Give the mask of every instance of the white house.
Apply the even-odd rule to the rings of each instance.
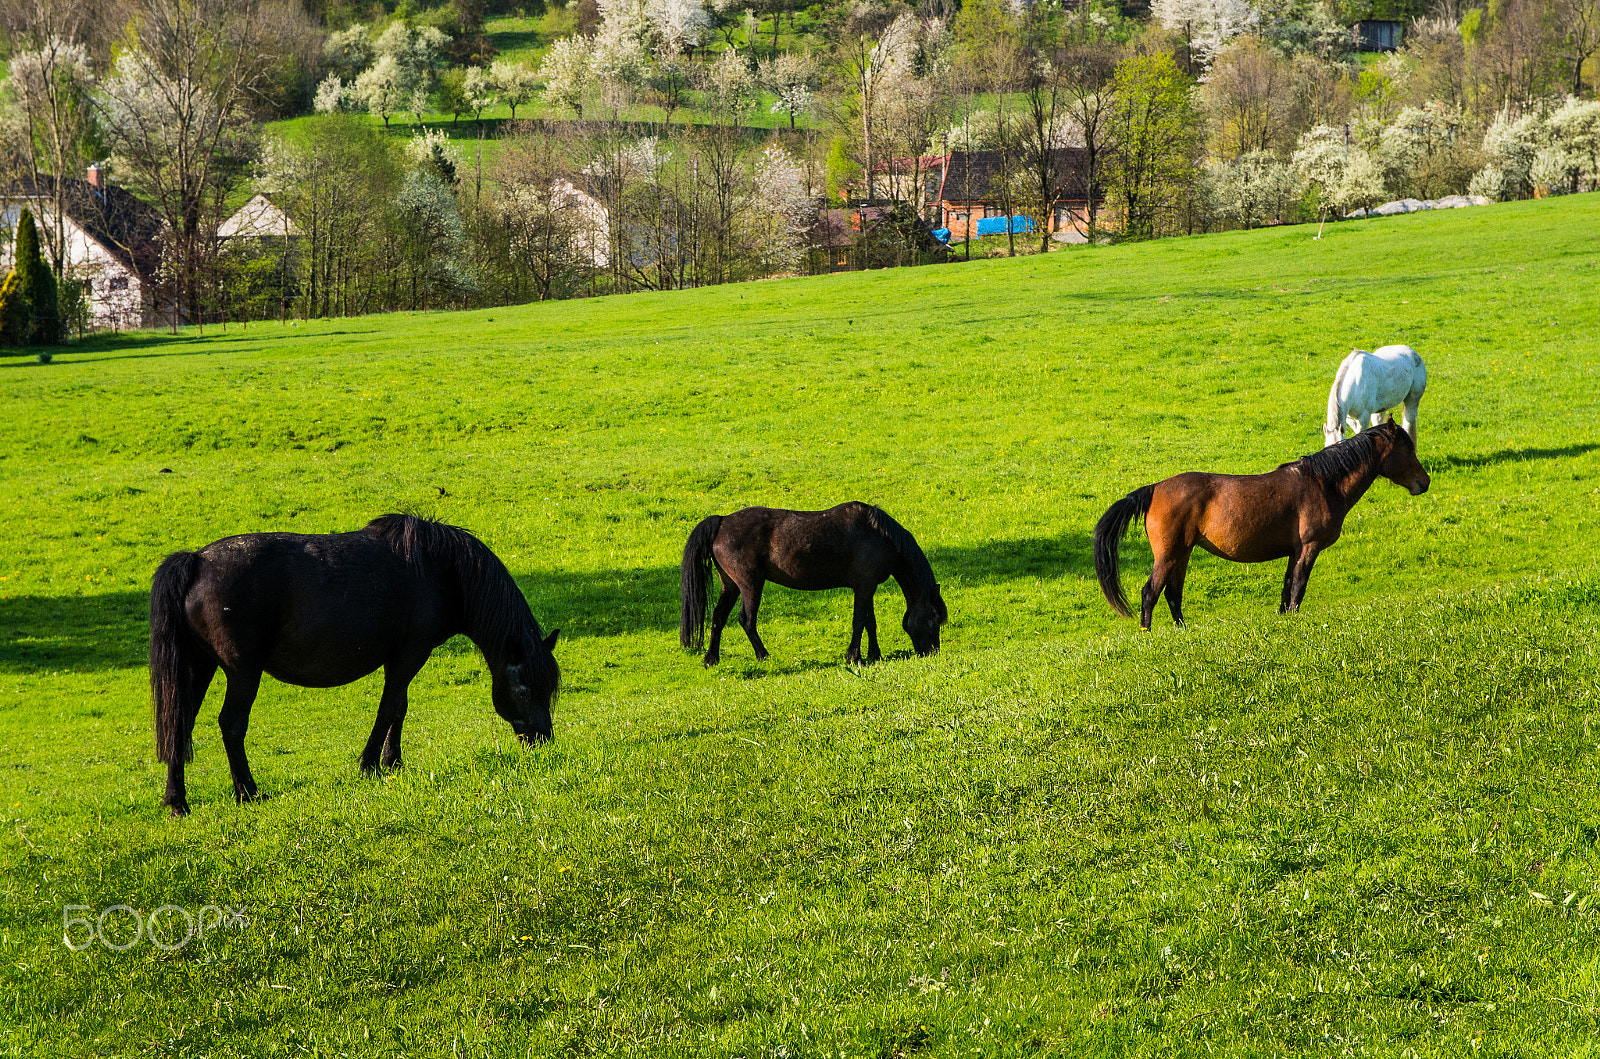
[[[287,239],[300,236],[301,232],[290,216],[266,194],[256,194],[218,227],[218,238],[272,238]]]
[[[90,166],[85,180],[65,179],[65,274],[87,282],[91,325],[97,328],[134,328],[153,324],[155,309],[155,278],[159,263],[159,239],[163,224],[157,211],[125,189],[106,184],[98,166]],[[55,178],[43,174],[35,180],[25,178],[0,194],[0,221],[8,235],[0,249],[0,271],[8,271],[14,264],[14,233],[23,208],[31,209],[40,230],[42,252],[48,255],[47,245],[56,229]]]

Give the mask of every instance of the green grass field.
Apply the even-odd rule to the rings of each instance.
[[[1223,1055],[1593,1055],[1600,1026],[1600,708],[1595,638],[1600,621],[1600,195],[1387,219],[1181,239],[1012,259],[449,314],[411,314],[93,341],[55,357],[0,360],[0,520],[8,547],[0,579],[0,1055],[786,1056]],[[546,628],[561,627],[565,683],[554,744],[525,752],[490,709],[484,666],[464,641],[440,649],[412,687],[404,770],[367,780],[354,764],[377,708],[378,677],[328,691],[263,684],[247,746],[267,802],[236,807],[209,699],[189,776],[190,819],[164,818],[144,668],[148,579],[163,554],[247,530],[346,530],[400,508],[467,526],[505,558]],[[1351,347],[1410,342],[1430,367],[1419,433],[1433,488],[1421,498],[1379,481],[1317,564],[1301,614],[1276,615],[1283,566],[1237,567],[1197,554],[1186,588],[1188,627],[1141,634],[1100,600],[1087,541],[1100,512],[1131,489],[1185,469],[1260,471],[1314,449],[1333,368]],[[846,668],[849,593],[767,592],[761,621],[772,660],[759,665],[736,628],[714,672],[676,647],[677,559],[696,520],[751,504],[811,508],[854,498],[881,504],[919,537],[953,613],[938,657],[909,658],[892,581],[877,596],[887,661]],[[176,949],[63,945],[63,918],[119,906],[245,909],[245,918]],[[1130,589],[1149,554],[1133,537],[1123,554]],[[105,940],[133,939],[131,913],[110,912]]]

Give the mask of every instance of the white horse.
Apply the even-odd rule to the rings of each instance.
[[[1387,411],[1397,404],[1404,404],[1402,425],[1415,443],[1418,406],[1426,388],[1426,371],[1421,358],[1410,346],[1389,344],[1370,353],[1359,349],[1348,355],[1339,366],[1328,398],[1327,415],[1323,428],[1325,447],[1334,445],[1343,439],[1346,423],[1355,433],[1379,425]]]

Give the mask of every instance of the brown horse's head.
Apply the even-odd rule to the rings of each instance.
[[[529,642],[513,652],[512,657],[493,675],[492,700],[496,712],[507,721],[524,745],[550,740],[553,733],[551,709],[559,683],[559,671],[552,654],[560,630],[556,630],[542,640],[534,636],[528,637]]]
[[[940,647],[940,627],[948,621],[948,611],[936,582],[932,589],[916,602],[909,604],[901,625],[910,639],[917,654],[926,656],[937,652]]]
[[[1429,489],[1430,477],[1417,458],[1414,441],[1409,433],[1395,423],[1391,415],[1385,423],[1372,431],[1388,441],[1387,451],[1382,454],[1379,470],[1381,475],[1409,490],[1412,495],[1420,495]]]

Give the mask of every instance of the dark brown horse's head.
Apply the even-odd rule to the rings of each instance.
[[[556,630],[542,640],[530,635],[527,643],[513,649],[506,663],[493,675],[492,700],[496,712],[509,723],[521,741],[528,745],[549,740],[553,733],[551,710],[559,684],[559,671],[552,654],[560,631]]]
[[[1429,490],[1430,476],[1418,460],[1414,442],[1410,434],[1397,424],[1391,415],[1387,422],[1373,431],[1388,440],[1388,448],[1381,458],[1379,473],[1395,483],[1408,489],[1412,495],[1419,495]]]
[[[948,610],[936,583],[932,589],[915,602],[909,604],[901,625],[910,639],[917,654],[925,656],[938,652],[940,645],[940,627],[948,621]]]

